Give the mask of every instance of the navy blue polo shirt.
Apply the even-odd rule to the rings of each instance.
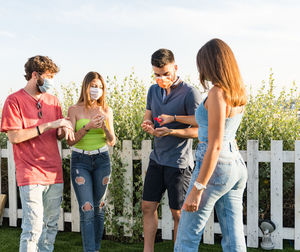
[[[161,126],[153,119],[161,114],[176,115],[194,115],[196,109],[201,102],[201,95],[198,89],[180,80],[178,84],[171,87],[170,95],[164,96],[164,90],[158,84],[154,84],[149,88],[147,96],[147,104],[146,109],[152,111],[152,119],[156,128]],[[154,143],[153,150],[150,155],[150,159],[161,165],[179,168],[187,168],[188,166],[193,167],[194,163],[192,153],[192,139],[182,138],[174,136],[166,136],[162,137],[154,137]],[[191,125],[184,124],[177,122],[173,122],[162,126],[172,129],[182,129],[191,127]]]

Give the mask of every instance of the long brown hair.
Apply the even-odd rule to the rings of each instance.
[[[234,107],[238,106],[242,106],[246,104],[247,98],[244,83],[243,83],[237,63],[233,53],[229,46],[223,41],[219,39],[212,39],[205,44],[198,52],[197,57],[197,69],[198,67],[200,81],[205,90],[209,89],[206,81],[210,81],[216,86],[217,86],[223,90],[226,103],[230,106]]]
[[[81,93],[77,103],[84,103],[85,108],[89,108],[93,105],[92,104],[89,91],[90,87],[90,83],[95,79],[99,79],[101,81],[103,88],[103,93],[101,97],[96,101],[98,106],[100,106],[104,109],[108,108],[107,107],[105,100],[106,94],[106,85],[103,78],[99,73],[90,71],[92,72],[87,73],[83,80],[82,84]]]

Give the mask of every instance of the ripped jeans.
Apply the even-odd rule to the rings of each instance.
[[[80,216],[81,232],[84,252],[94,252],[99,250],[101,245],[101,240],[103,235],[104,225],[104,199],[111,171],[110,162],[108,151],[92,155],[84,154],[72,151],[71,162],[71,176],[72,182],[76,195],[79,204]]]

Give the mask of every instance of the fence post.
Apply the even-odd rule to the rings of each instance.
[[[151,140],[143,140],[142,143],[142,149],[141,153],[142,159],[141,164],[142,162],[142,178],[144,184],[144,181],[145,177],[149,162],[149,157],[152,150],[151,143],[152,143]]]
[[[203,242],[206,244],[214,244],[214,209],[213,209],[209,218],[205,226],[203,237]]]
[[[294,244],[294,249],[296,250],[300,250],[300,140],[296,141],[295,142],[295,165],[294,169],[295,173],[295,213],[294,223],[295,227],[294,229],[295,231]]]
[[[8,140],[7,144],[8,152],[8,184],[9,204],[9,225],[12,226],[17,226],[17,193],[15,168],[15,164],[13,154],[13,147],[12,145]]]
[[[258,248],[258,205],[259,201],[258,184],[259,179],[258,158],[258,140],[247,140],[247,165],[248,171],[247,194],[247,246],[249,247]]]
[[[169,206],[168,201],[168,197],[167,193],[165,193],[162,199],[162,205],[161,203],[162,211],[161,227],[162,231],[162,239],[167,240],[172,240],[172,234],[173,224],[172,215]]]
[[[106,204],[106,210],[105,215],[106,213],[106,219],[112,221],[113,217],[114,209],[114,204],[111,199],[112,198],[110,190],[110,186],[109,184],[112,183],[112,178],[110,178],[110,182],[109,183],[107,187],[106,198],[105,200]],[[109,147],[109,154],[112,161],[113,153],[113,148],[111,147]],[[107,231],[109,230],[105,229],[105,234],[108,235],[114,235],[112,231],[113,230]]]
[[[132,141],[130,140],[123,140],[122,152],[121,153],[121,158],[123,166],[127,168],[126,169],[124,176],[124,180],[125,197],[123,209],[123,213],[124,217],[129,215],[128,223],[124,225],[124,235],[127,236],[132,236],[133,213],[133,201],[132,203],[133,195],[133,158]]]
[[[283,227],[282,228],[283,222],[283,195],[282,190],[283,168],[283,148],[282,150],[283,145],[282,140],[279,141],[271,140],[271,181],[270,185],[271,185],[270,191],[271,197],[271,218],[273,222],[274,222],[276,226],[276,230],[272,233],[275,249],[282,249],[283,247],[282,233]]]

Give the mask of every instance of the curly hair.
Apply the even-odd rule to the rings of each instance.
[[[34,71],[40,73],[38,74],[42,74],[46,72],[55,73],[59,72],[59,68],[58,67],[49,57],[45,56],[38,55],[28,59],[24,66],[25,68],[25,72],[26,74],[24,76],[27,81],[28,81],[32,78],[32,74]]]

